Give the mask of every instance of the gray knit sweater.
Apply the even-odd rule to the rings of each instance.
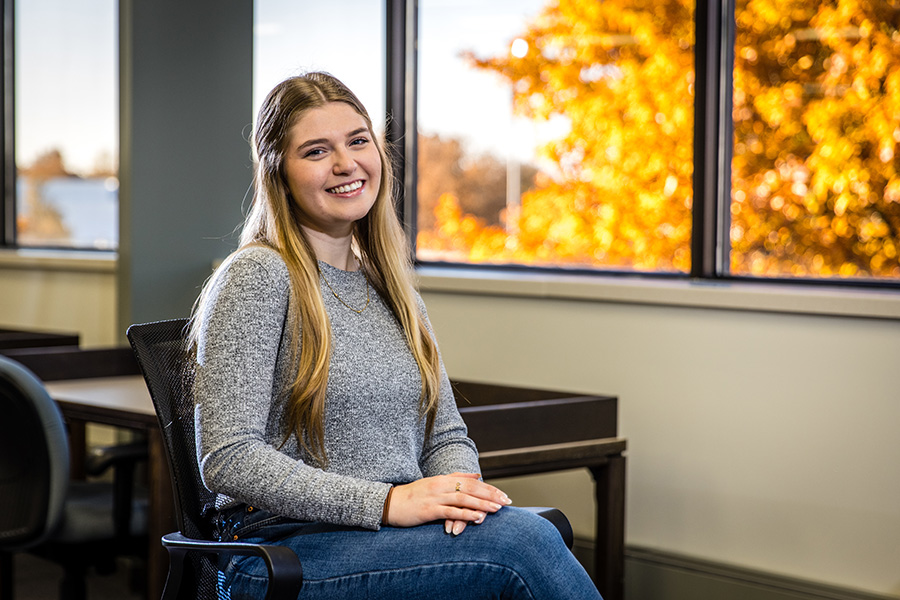
[[[446,374],[442,372],[441,397],[433,431],[426,443],[424,420],[419,417],[420,375],[401,328],[384,302],[370,287],[371,304],[359,315],[340,302],[322,281],[322,296],[331,321],[332,347],[325,411],[325,445],[329,464],[320,469],[292,435],[282,447],[286,426],[283,418],[296,368],[290,364],[289,285],[287,268],[275,250],[252,247],[239,252],[218,271],[211,283],[208,308],[200,325],[196,387],[198,454],[201,474],[208,488],[219,494],[218,507],[239,501],[300,520],[379,528],[389,483],[404,483],[431,475],[479,471],[476,449],[457,410]],[[366,304],[366,281],[362,272],[345,272],[320,261],[323,277],[348,305],[359,309]]]

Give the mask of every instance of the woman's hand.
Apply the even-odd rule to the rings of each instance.
[[[506,494],[497,488],[479,480],[479,474],[463,473],[424,478],[411,483],[397,486],[393,490],[386,520],[388,525],[400,527],[411,527],[437,520],[444,520],[447,533],[460,534],[468,522],[481,523],[488,514],[496,512],[511,502]]]

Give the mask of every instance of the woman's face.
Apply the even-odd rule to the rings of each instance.
[[[354,222],[364,217],[373,206],[381,185],[381,159],[373,138],[364,118],[345,102],[331,102],[321,107],[308,110],[288,132],[288,145],[284,162],[284,170],[289,191],[301,210],[301,225],[319,232],[338,237],[350,234]]]

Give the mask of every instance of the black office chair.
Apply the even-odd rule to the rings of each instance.
[[[213,541],[212,525],[207,516],[214,507],[215,495],[207,489],[201,479],[196,458],[193,391],[194,363],[185,338],[186,319],[132,325],[126,332],[145,379],[161,426],[165,449],[173,484],[178,532],[164,535],[161,542],[169,554],[170,564],[163,600],[188,599],[218,599],[216,558],[221,555],[233,554],[256,555],[265,560],[269,573],[269,584],[265,598],[273,600],[295,600],[302,584],[302,566],[295,553],[287,547]]]
[[[146,444],[126,444],[108,449],[97,449],[86,458],[87,475],[99,475],[110,467],[114,468],[114,481],[71,481],[68,437],[61,413],[41,382],[31,371],[12,359],[0,355],[0,522],[0,600],[13,600],[13,555],[23,550],[63,565],[64,574],[60,587],[60,597],[67,600],[83,600],[86,596],[85,575],[91,566],[101,572],[112,572],[117,555],[143,555],[147,546],[147,500],[133,489],[135,464],[147,458]]]
[[[269,581],[266,599],[295,600],[302,585],[302,564],[292,549],[278,546],[213,541],[212,521],[206,516],[213,510],[215,497],[202,483],[196,458],[193,388],[194,362],[186,340],[187,319],[173,320],[131,325],[127,334],[147,383],[162,429],[167,457],[173,482],[179,532],[165,535],[162,541],[170,556],[170,568],[163,596],[163,600],[218,598],[216,588],[218,572],[212,556],[228,553],[255,555],[262,557],[268,567]],[[571,527],[563,512],[553,508],[531,508],[536,512],[553,523],[559,530],[568,547],[572,547],[573,537]]]

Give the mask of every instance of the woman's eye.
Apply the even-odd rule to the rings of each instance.
[[[304,157],[314,157],[319,156],[324,153],[324,150],[323,150],[319,148],[315,148],[308,151],[304,154]]]
[[[370,141],[366,138],[357,138],[351,141],[351,145],[364,145],[368,143]]]

